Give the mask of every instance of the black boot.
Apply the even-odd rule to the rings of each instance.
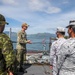
[[[24,72],[24,70],[21,66],[21,68],[19,68],[19,72]]]
[[[19,72],[27,73],[28,72],[21,67],[19,70]]]
[[[26,69],[25,71],[24,69],[24,73],[27,73]]]

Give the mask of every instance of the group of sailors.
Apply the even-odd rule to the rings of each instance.
[[[75,75],[75,20],[71,20],[69,23],[69,25],[65,27],[68,29],[68,39],[66,39],[64,38],[65,34],[65,28],[61,27],[58,27],[56,31],[57,39],[57,40],[52,43],[50,50],[50,68],[52,71],[52,75]],[[6,21],[5,17],[1,14],[0,15],[0,75],[18,75],[16,74],[15,74],[14,70],[16,69],[14,65],[15,64],[16,64],[15,59],[16,61],[16,56],[15,56],[12,43],[9,37],[4,33],[3,32],[5,28],[5,24],[9,25],[8,24]],[[19,70],[20,72],[24,72],[26,73],[27,71],[23,69],[23,68],[24,54],[25,56],[25,60],[26,58],[26,45],[27,43],[31,44],[32,42],[29,40],[27,40],[26,35],[25,29],[26,31],[29,25],[25,23],[23,23],[21,27],[22,27],[21,31],[19,33],[18,31],[17,42],[17,59],[19,63]],[[14,69],[13,67],[14,66]]]
[[[69,20],[69,25],[65,27],[69,30],[67,31],[69,36],[68,35],[68,39],[63,38],[65,37],[65,28],[61,27],[58,27],[56,31],[57,39],[57,40],[52,43],[50,50],[50,70],[52,70],[52,74],[50,75],[75,75],[75,20],[71,20],[70,22]]]

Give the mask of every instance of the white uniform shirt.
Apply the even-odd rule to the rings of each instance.
[[[57,74],[57,70],[56,63],[58,59],[57,60],[57,55],[61,46],[66,40],[63,38],[58,38],[58,40],[54,41],[51,46],[50,53],[50,64],[53,65],[53,75],[56,75]]]
[[[75,75],[75,38],[71,38],[69,39],[64,43],[62,45],[60,49],[60,52],[58,54],[58,65],[57,66],[59,70],[60,68],[59,75]]]

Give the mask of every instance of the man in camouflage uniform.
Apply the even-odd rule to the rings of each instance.
[[[71,20],[73,21],[70,21],[69,25],[67,26],[68,30],[68,33],[70,38],[68,39],[67,40],[67,41],[63,43],[60,49],[60,52],[58,54],[58,66],[57,64],[58,70],[58,74],[56,75],[75,75],[75,20]]]
[[[22,29],[19,33],[18,31],[17,40],[17,57],[19,64],[19,71],[22,72],[26,72],[26,70],[23,70],[23,66],[22,68],[24,60],[26,61],[26,52],[27,52],[26,48],[26,44],[29,43],[30,45],[31,41],[29,40],[27,40],[27,35],[25,31],[26,31],[29,25],[26,24],[28,23],[23,23],[22,25]]]
[[[57,64],[56,66],[57,63],[57,59],[58,61],[57,55],[62,44],[62,43],[66,41],[64,37],[65,33],[65,29],[62,27],[58,27],[56,32],[57,38],[57,40],[52,43],[50,51],[50,68],[53,72],[52,75],[56,75],[57,73]]]
[[[13,75],[13,71],[12,73],[11,69],[15,60],[15,56],[12,43],[9,37],[4,33],[3,33],[5,26],[5,24],[8,24],[5,19],[5,18],[1,13],[0,15],[0,75],[9,75],[7,74],[11,75],[9,74]]]

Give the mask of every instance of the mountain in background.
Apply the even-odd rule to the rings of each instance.
[[[30,38],[42,39],[45,38],[47,39],[51,37],[56,37],[56,35],[55,34],[47,33],[39,33],[35,34],[28,34],[27,37]],[[13,37],[17,37],[17,33],[15,32],[11,32],[11,39]],[[9,31],[5,31],[4,33],[6,33],[9,37]]]
[[[50,37],[56,37],[56,35],[55,34],[47,33],[38,33],[36,34],[29,34],[27,35],[27,39],[31,40],[32,42],[32,44],[27,44],[27,49],[30,50],[43,50],[44,45],[46,45],[46,49],[49,50],[49,47]],[[11,40],[17,42],[17,33],[15,32],[11,32]],[[13,43],[14,49],[16,48],[16,43]],[[9,37],[9,32],[7,31],[3,32],[6,33]]]
[[[47,33],[38,33],[36,34],[31,34],[28,36],[39,38],[37,39],[42,38],[46,38],[55,37],[56,35],[55,34]]]

